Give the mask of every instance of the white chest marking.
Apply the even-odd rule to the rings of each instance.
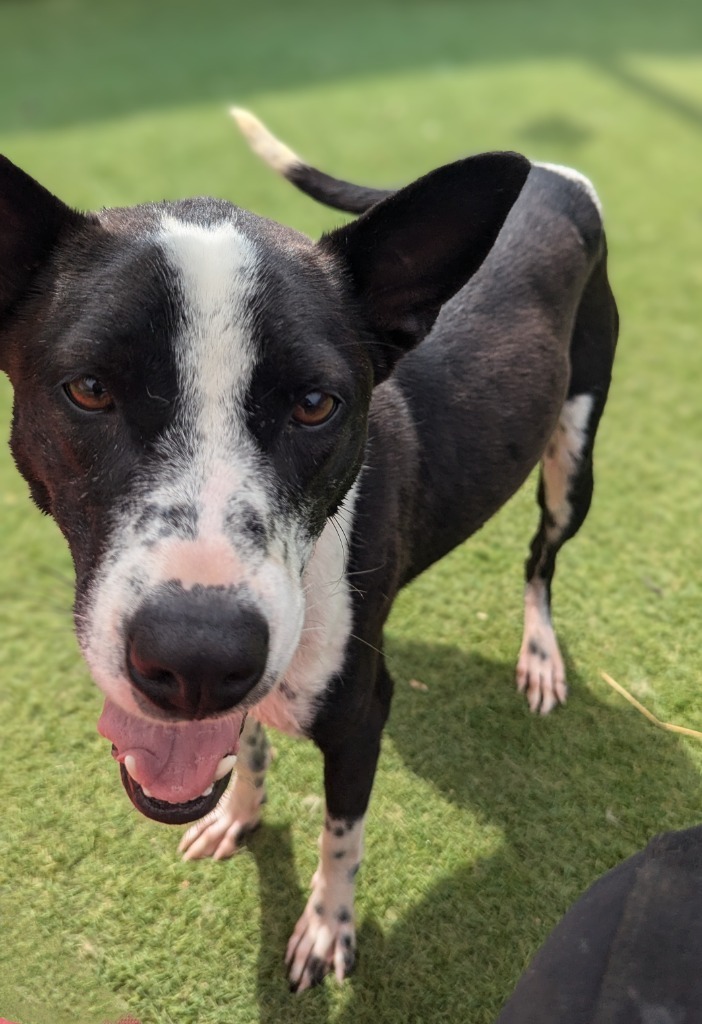
[[[332,676],[342,669],[347,644],[352,628],[352,609],[349,584],[346,574],[349,541],[353,527],[353,516],[358,487],[358,478],[344,500],[336,517],[328,522],[316,544],[303,578],[305,601],[305,614],[300,642],[285,676],[271,693],[252,709],[251,714],[261,722],[293,735],[303,735],[313,720],[315,710]]]

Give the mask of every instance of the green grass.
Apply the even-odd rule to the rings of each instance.
[[[701,10],[699,4],[596,0],[587,5],[541,0],[320,3],[201,1],[0,0],[0,149],[68,201],[86,208],[204,192],[221,195],[315,234],[335,220],[258,167],[223,115],[230,101],[250,105],[297,149],[327,169],[378,184],[400,182],[467,151],[510,146],[539,159],[576,164],[594,179],[605,203],[623,332],[613,388],[598,444],[596,501],[583,533],[563,552],[555,592],[557,625],[568,657],[572,695],[567,708],[545,720],[530,717],[511,684],[521,625],[521,566],[535,522],[533,487],[526,487],[486,529],[401,595],[388,628],[388,647],[398,690],[374,794],[358,903],[361,957],[356,975],[341,991],[331,983],[295,1001],[288,994],[280,961],[315,864],[321,788],[319,757],[311,746],[278,739],[265,826],[235,862],[183,864],[175,857],[176,831],[151,824],[132,811],[95,724],[101,703],[70,635],[70,561],[55,527],[32,509],[6,450],[0,452],[0,897],[0,1014],[27,1024],[94,1024],[130,1011],[145,1024],[489,1022],[552,924],[592,879],[660,830],[693,824],[702,818],[700,745],[655,730],[599,680],[602,668],[627,685],[659,715],[700,729],[702,357],[702,109]],[[9,423],[10,389],[0,384],[1,423]]]

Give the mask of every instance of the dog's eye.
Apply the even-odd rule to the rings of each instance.
[[[106,411],[112,407],[114,403],[111,395],[99,380],[90,376],[84,376],[71,381],[64,386],[67,394],[71,401],[82,410],[92,412]]]
[[[305,426],[318,426],[329,420],[336,410],[338,403],[336,398],[329,394],[319,391],[311,391],[299,402],[293,407],[292,416],[296,423]]]

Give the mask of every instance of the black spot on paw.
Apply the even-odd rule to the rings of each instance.
[[[337,920],[342,924],[350,922],[352,917],[351,913],[348,907],[343,906],[337,911],[336,916]]]
[[[242,825],[238,830],[234,838],[235,845],[238,845],[257,831],[260,826],[260,822],[258,821],[254,823]]]
[[[312,955],[308,961],[306,970],[312,986],[318,986],[323,980],[328,970],[328,966],[325,961],[318,957]]]
[[[355,951],[352,948],[344,951],[343,957],[344,973],[345,976],[349,975],[355,967],[356,961]]]
[[[264,750],[267,746],[267,738],[263,727],[258,721],[253,721],[253,727],[247,736],[246,741],[249,746],[253,748],[258,747],[262,747]]]
[[[529,653],[540,658],[543,662],[548,659],[548,655],[544,648],[534,640],[530,640],[528,646]]]
[[[249,760],[249,768],[254,773],[263,773],[266,768],[267,759],[265,750],[255,750],[252,754]]]
[[[332,853],[333,859],[339,860],[345,857],[347,852],[346,850],[337,850]]]
[[[324,913],[324,906],[321,902],[314,905],[314,911],[318,916],[322,916]]]

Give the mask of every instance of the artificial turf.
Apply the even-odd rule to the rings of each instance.
[[[586,5],[545,0],[318,3],[144,0],[1,0],[0,5],[0,149],[66,200],[83,208],[202,193],[222,196],[315,234],[339,221],[263,170],[237,138],[224,113],[230,101],[250,106],[299,151],[329,171],[376,184],[400,183],[465,152],[514,147],[534,158],[576,165],[595,181],[605,207],[622,332],[614,383],[596,451],[596,496],[584,530],[561,554],[554,609],[572,683],[568,707],[543,720],[529,715],[511,680],[521,632],[521,567],[536,520],[532,481],[482,532],[400,595],[386,639],[397,689],[372,803],[365,861],[358,890],[359,966],[342,990],[330,983],[296,1000],[288,994],[281,959],[315,865],[321,806],[320,761],[314,747],[277,737],[265,825],[232,863],[179,863],[176,831],[140,819],[125,797],[105,743],[94,730],[101,703],[71,636],[71,567],[55,526],[34,510],[3,446],[0,459],[0,1015],[27,1024],[92,1024],[130,1012],[146,1024],[491,1022],[531,954],[564,910],[593,878],[663,829],[686,826],[702,819],[700,744],[657,731],[600,681],[605,668],[662,717],[702,729],[699,644],[702,603],[702,339],[702,73],[700,4],[594,0]],[[0,389],[1,431],[8,432],[11,393],[3,379]]]

